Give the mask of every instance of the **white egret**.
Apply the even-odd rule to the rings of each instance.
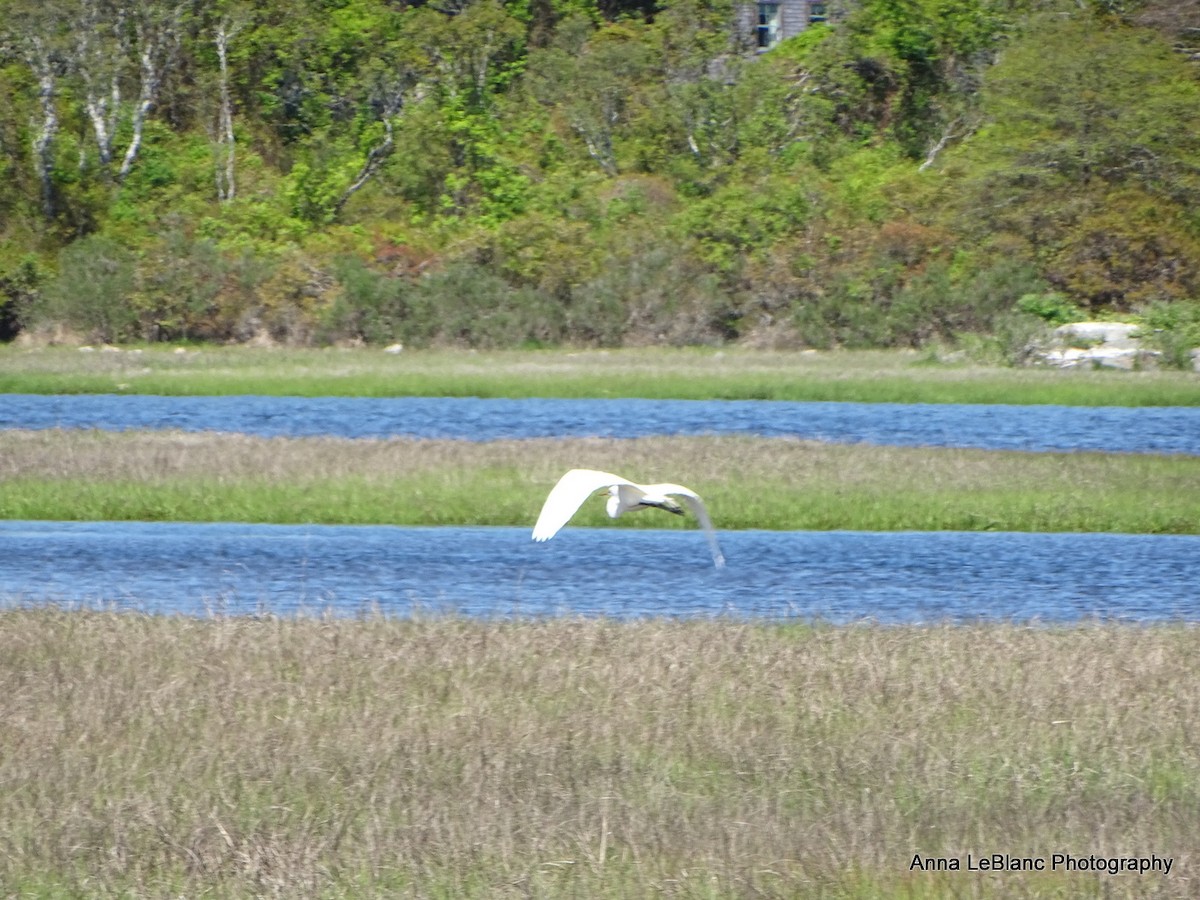
[[[670,497],[679,496],[692,511],[705,532],[715,565],[722,568],[725,561],[716,539],[714,527],[700,496],[685,486],[670,483],[647,485],[639,485],[611,473],[587,469],[572,469],[563,475],[547,497],[532,533],[532,539],[539,542],[551,539],[572,517],[589,497],[599,492],[608,494],[606,509],[609,517],[616,519],[625,512],[650,507],[662,509],[677,515],[684,515],[684,510]]]

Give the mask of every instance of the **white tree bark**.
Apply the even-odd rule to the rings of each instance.
[[[121,110],[121,67],[128,52],[128,41],[125,35],[125,11],[123,7],[116,7],[112,21],[105,22],[98,5],[94,0],[82,3],[82,14],[76,28],[76,49],[75,66],[84,82],[84,105],[93,128],[101,165],[107,167],[112,159],[112,145]],[[114,40],[106,45],[104,36],[109,32]]]
[[[339,214],[349,199],[363,187],[377,171],[384,161],[390,154],[394,145],[394,121],[404,105],[405,89],[401,83],[394,83],[389,89],[387,95],[384,99],[381,120],[385,129],[384,138],[368,152],[367,158],[354,180],[341,195],[334,206],[334,214]]]
[[[53,166],[53,146],[59,127],[56,105],[56,79],[52,57],[47,45],[40,36],[32,35],[27,38],[25,46],[26,60],[37,78],[39,104],[42,114],[42,123],[35,131],[32,142],[32,161],[41,186],[43,213],[48,217],[53,216],[55,210],[52,174]]]
[[[937,142],[930,148],[923,163],[918,168],[918,172],[923,172],[933,165],[937,157],[947,144],[957,136],[951,129],[954,127],[955,123],[951,123],[944,131]]]
[[[122,181],[127,177],[140,150],[146,118],[153,106],[164,74],[172,61],[180,39],[179,29],[182,6],[177,6],[164,16],[152,18],[150,14],[136,22],[135,27],[139,48],[139,98],[133,111],[131,124],[132,134],[117,177],[118,181]]]
[[[236,160],[236,146],[233,128],[232,103],[229,85],[228,60],[228,45],[240,27],[223,17],[218,24],[214,40],[218,54],[220,83],[219,88],[220,93],[217,132],[217,145],[216,186],[218,198],[222,203],[234,199],[236,192],[235,170]]]

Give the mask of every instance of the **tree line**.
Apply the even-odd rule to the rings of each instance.
[[[111,341],[274,341],[304,344],[365,342],[486,346],[744,343],[762,346],[916,346],[951,343],[1014,358],[1040,324],[1090,316],[1142,316],[1180,362],[1200,339],[1200,3],[1195,0],[844,0],[833,17],[763,54],[753,53],[730,0],[298,0],[7,0],[0,42],[0,331]]]

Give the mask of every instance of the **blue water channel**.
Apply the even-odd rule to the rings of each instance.
[[[910,446],[968,447],[1032,451],[1079,450],[1200,455],[1200,407],[1074,407],[1037,405],[878,404],[827,402],[552,399],[269,397],[169,397],[138,395],[42,395],[0,394],[0,429],[66,428],[211,430],[269,436],[407,437],[488,440],[507,438],[729,434],[780,436],[836,442]]]
[[[546,545],[530,542],[528,529],[275,526],[245,524],[0,522],[0,604],[55,603],[173,613],[291,614],[330,611],[335,614],[445,612],[474,616],[602,615],[615,617],[684,616],[899,622],[1003,620],[1061,622],[1092,618],[1141,622],[1200,619],[1200,537],[1087,534],[782,532],[721,532],[727,568],[714,569],[701,533],[683,528],[567,528]],[[679,434],[746,434],[876,444],[975,447],[1031,451],[1080,450],[1200,455],[1200,408],[1091,408],[1040,406],[537,399],[203,397],[2,395],[0,428],[68,428],[209,430],[267,435],[405,436],[472,439]]]
[[[1200,537],[1093,534],[784,532],[744,531],[721,534],[728,565],[714,569],[701,533],[692,529],[568,528],[547,544],[534,544],[526,528],[427,528],[161,523],[84,523],[0,521],[0,598],[9,605],[46,603],[179,614],[362,615],[452,614],[486,618],[542,616],[685,617],[893,623],[994,621],[1058,623],[1092,619],[1140,623],[1200,620]]]

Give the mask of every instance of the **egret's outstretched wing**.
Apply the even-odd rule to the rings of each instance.
[[[719,568],[725,565],[725,559],[717,541],[715,529],[701,497],[693,491],[681,485],[667,483],[645,486],[646,492],[650,494],[656,493],[677,496],[681,497],[691,510],[703,529],[708,542],[715,566]]]
[[[532,537],[534,541],[544,541],[553,537],[570,519],[588,497],[613,485],[630,484],[627,480],[613,474],[589,469],[572,469],[563,475],[547,497],[533,530]]]

